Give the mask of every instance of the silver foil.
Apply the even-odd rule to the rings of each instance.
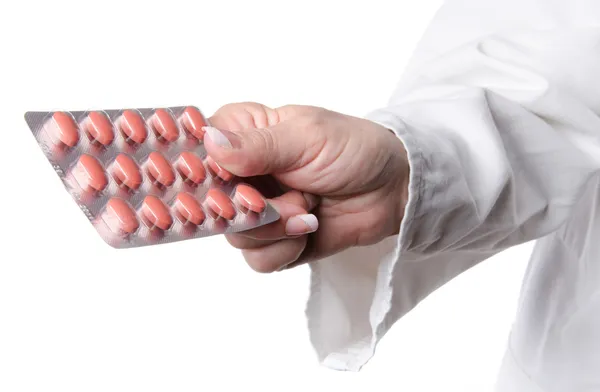
[[[182,191],[190,192],[202,205],[206,192],[213,187],[219,188],[233,200],[236,185],[243,181],[238,178],[226,183],[212,176],[205,164],[207,178],[203,185],[193,186],[185,183],[173,165],[180,154],[185,151],[192,151],[204,161],[206,153],[203,143],[186,134],[179,120],[186,107],[170,107],[165,109],[171,112],[179,129],[179,138],[168,145],[159,141],[153,131],[149,121],[156,108],[101,110],[112,121],[115,138],[110,146],[101,148],[92,144],[83,129],[83,123],[90,111],[68,111],[79,125],[80,135],[78,144],[70,149],[56,147],[46,132],[48,121],[52,121],[53,112],[26,112],[25,119],[31,131],[48,160],[62,181],[66,189],[96,228],[103,240],[111,246],[117,248],[128,248],[160,244],[210,236],[219,234],[243,231],[271,223],[279,219],[279,215],[269,203],[262,213],[245,212],[236,205],[236,217],[231,221],[226,221],[222,218],[215,219],[204,209],[206,216],[205,222],[201,226],[183,225],[173,213],[173,224],[169,230],[150,229],[140,218],[139,211],[146,195],[156,195],[171,209],[176,195]],[[93,155],[105,169],[109,184],[102,193],[91,195],[81,190],[73,180],[70,174],[82,154]],[[140,224],[136,232],[125,236],[113,233],[104,226],[102,217],[106,203],[113,197],[119,197],[127,201],[137,214]],[[119,186],[108,170],[119,153],[125,153],[135,160],[142,171],[143,183],[137,191],[132,192]],[[161,189],[152,184],[144,169],[144,163],[152,151],[159,151],[173,166],[176,176],[175,184],[165,189]],[[142,145],[130,146],[118,128],[118,121],[124,110],[137,110],[145,120],[148,133],[146,141]]]

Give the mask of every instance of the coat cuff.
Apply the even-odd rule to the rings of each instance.
[[[319,361],[325,366],[336,370],[357,371],[373,356],[377,344],[391,326],[390,317],[392,310],[393,287],[392,283],[395,269],[403,249],[411,242],[410,238],[415,214],[422,194],[421,175],[423,164],[421,149],[416,140],[410,135],[401,119],[392,113],[382,110],[370,114],[367,118],[393,131],[403,143],[407,152],[410,166],[409,196],[399,234],[372,246],[352,248],[323,260],[311,264],[311,281],[310,294],[306,311],[311,342],[316,351]]]

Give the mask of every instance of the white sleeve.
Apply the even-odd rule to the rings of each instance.
[[[600,2],[594,0],[450,0],[439,10],[416,51],[388,107],[374,112],[367,117],[394,131],[407,147],[411,169],[409,200],[399,236],[390,238],[375,246],[351,249],[312,265],[311,292],[307,310],[311,340],[321,361],[327,366],[341,370],[358,370],[371,358],[378,342],[394,323],[432,292],[466,270],[504,249],[551,233],[564,223],[590,179],[600,172],[600,16]]]

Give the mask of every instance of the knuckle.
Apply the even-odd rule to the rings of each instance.
[[[319,131],[323,129],[329,121],[330,113],[329,111],[323,108],[313,108],[310,111],[302,115],[303,128],[307,131]]]
[[[255,137],[258,144],[262,146],[265,151],[270,152],[274,150],[275,144],[275,139],[271,130],[267,128],[259,128],[255,133]]]
[[[222,111],[226,111],[237,110],[241,108],[260,106],[260,104],[253,102],[245,101],[247,102],[234,102],[226,104],[220,107],[217,111],[217,112]]]
[[[229,113],[236,110],[241,105],[238,103],[229,103],[220,107],[215,113],[215,115],[220,115]]]
[[[266,173],[270,172],[270,168],[271,158],[277,157],[276,153],[278,150],[277,141],[272,131],[268,128],[258,128],[254,133],[253,131],[250,140],[250,148],[254,148],[260,154],[252,154],[258,159],[248,162],[247,169],[254,173],[258,172],[262,173]],[[269,160],[264,158],[269,157]]]
[[[308,106],[288,104],[280,107],[276,110],[280,116],[281,120],[286,120],[298,116],[308,113],[312,108]]]

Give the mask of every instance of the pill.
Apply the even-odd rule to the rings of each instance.
[[[146,196],[142,205],[141,212],[143,219],[147,225],[151,228],[157,227],[162,230],[168,230],[171,226],[173,222],[172,218],[167,207],[160,199],[155,196]]]
[[[245,208],[249,210],[257,213],[261,213],[266,208],[266,204],[264,199],[262,195],[255,189],[248,185],[241,184],[236,187],[235,197],[234,195],[235,201]]]
[[[112,174],[118,184],[123,185],[132,190],[137,190],[140,186],[142,182],[142,177],[138,166],[132,158],[125,154],[119,154],[116,158],[113,165]]]
[[[90,140],[94,143],[98,143],[104,146],[110,145],[114,141],[114,136],[113,127],[109,119],[105,114],[101,112],[96,111],[90,113],[87,118],[86,123],[86,131]]]
[[[223,180],[226,181],[230,181],[233,179],[234,175],[228,171],[224,169],[213,159],[209,156],[206,159],[206,163],[210,169],[213,174],[219,177]]]
[[[86,154],[81,155],[74,168],[73,172],[73,176],[81,188],[85,191],[102,191],[107,186],[108,182],[106,175],[102,166],[94,157]]]
[[[142,144],[146,140],[147,136],[147,132],[146,127],[144,121],[142,117],[137,111],[131,110],[125,110],[122,115],[119,124],[120,129],[127,141],[131,141],[137,144]]]
[[[207,126],[206,120],[200,111],[196,108],[192,106],[188,106],[184,111],[182,115],[181,120],[183,126],[186,131],[199,140],[203,140],[204,134],[205,133],[202,127]]]
[[[111,198],[106,205],[106,211],[103,219],[111,230],[116,233],[121,233],[130,234],[136,231],[139,227],[139,223],[134,211],[125,201],[119,198]]]
[[[147,170],[149,175],[154,182],[166,187],[170,186],[174,183],[175,179],[175,174],[171,165],[160,153],[155,151],[155,152],[150,153],[147,163]]]
[[[190,222],[196,225],[201,225],[205,219],[205,215],[199,203],[194,196],[186,192],[182,192],[177,195],[174,206],[183,224]]]
[[[61,143],[69,147],[75,146],[79,140],[79,134],[77,125],[70,114],[63,112],[55,112],[52,117],[53,125],[50,131],[51,132],[51,136],[55,141],[56,144]]]
[[[182,152],[177,162],[177,169],[182,177],[186,180],[188,180],[197,185],[201,184],[205,180],[206,176],[206,172],[201,159],[198,156],[191,152],[186,152]]]
[[[205,200],[206,205],[210,209],[214,216],[218,217],[222,217],[228,220],[232,220],[235,216],[235,209],[230,199],[224,192],[217,188],[212,188],[207,192]]]
[[[179,133],[176,123],[171,115],[168,110],[162,109],[157,109],[152,117],[152,121],[151,121],[153,129],[156,135],[159,139],[168,141],[169,142],[173,142],[178,139]]]

